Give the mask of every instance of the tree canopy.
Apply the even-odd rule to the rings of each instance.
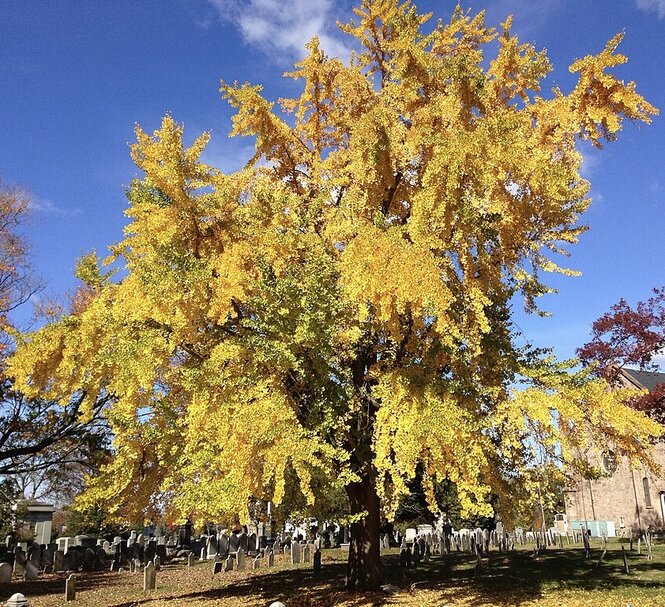
[[[308,54],[288,76],[303,82],[301,96],[274,104],[263,98],[260,86],[222,82],[221,94],[236,110],[231,134],[256,138],[256,153],[243,170],[227,175],[199,160],[210,136],[205,132],[188,147],[183,143],[183,127],[168,114],[152,136],[138,127],[130,155],[145,175],[130,186],[125,235],[102,265],[94,254],[82,260],[78,273],[88,287],[75,312],[26,337],[9,365],[18,387],[28,394],[63,401],[77,393],[89,408],[100,394],[114,395],[109,419],[115,433],[115,458],[91,484],[84,501],[105,500],[119,519],[163,514],[220,520],[235,512],[246,518],[249,497],[281,502],[286,492],[300,491],[310,507],[346,491],[352,525],[349,586],[378,584],[378,523],[381,512],[390,518],[419,465],[429,497],[435,478],[455,482],[463,512],[488,515],[490,493],[506,503],[530,495],[537,484],[527,432],[535,428],[542,448],[571,447],[581,440],[614,440],[617,451],[639,457],[660,427],[606,396],[603,380],[569,382],[537,365],[515,345],[510,303],[520,294],[531,311],[538,296],[549,291],[542,272],[572,273],[556,261],[584,230],[579,218],[590,202],[576,141],[613,141],[624,120],[649,122],[656,110],[636,92],[634,83],[622,83],[607,70],[626,61],[616,50],[622,36],[615,36],[598,55],[584,57],[569,68],[579,79],[571,91],[542,96],[541,82],[552,69],[545,52],[516,40],[508,19],[498,31],[485,25],[483,14],[471,15],[457,7],[449,22],[431,26],[409,1],[363,0],[355,21],[341,27],[362,49],[347,62],[326,56],[315,37],[308,45]],[[535,378],[531,391],[513,398],[509,386],[517,373]],[[116,280],[103,268],[114,261],[125,268],[124,278]]]
[[[23,234],[31,209],[31,197],[23,188],[0,184],[0,482],[3,488],[0,499],[7,508],[12,499],[24,492],[34,495],[35,491],[48,490],[53,499],[68,493],[65,488],[81,487],[83,472],[91,470],[100,460],[108,443],[108,427],[99,415],[109,397],[96,398],[94,406],[86,410],[87,422],[82,419],[80,395],[75,395],[62,406],[38,397],[27,398],[15,389],[5,373],[5,358],[13,347],[13,339],[18,330],[10,320],[11,313],[24,304],[42,287],[32,270],[29,257],[29,246]]]
[[[640,301],[633,307],[623,298],[611,307],[609,311],[593,322],[591,340],[578,349],[577,354],[585,364],[593,369],[594,373],[612,382],[616,381],[616,376],[620,369],[634,367],[648,371],[660,370],[657,357],[662,354],[665,346],[665,287],[653,288],[653,296],[644,301]],[[627,404],[645,412],[661,423],[665,422],[665,381],[651,389],[649,393],[630,398]]]

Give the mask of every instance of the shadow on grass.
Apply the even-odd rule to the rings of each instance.
[[[596,568],[597,560],[584,560],[582,550],[551,551],[535,560],[526,552],[492,553],[485,559],[482,571],[474,571],[475,561],[468,554],[454,553],[445,557],[436,557],[428,563],[409,569],[399,567],[398,556],[394,554],[383,556],[383,562],[386,582],[398,587],[400,591],[429,590],[440,592],[444,600],[464,599],[471,605],[480,607],[484,605],[512,606],[542,598],[548,590],[609,590],[621,588],[627,590],[649,587],[661,591],[665,590],[665,564],[630,557],[632,574],[624,574],[621,551],[609,551],[601,565]],[[268,573],[228,583],[223,587],[169,597],[174,600],[187,598],[206,600],[251,597],[270,603],[279,600],[288,605],[330,607],[343,602],[350,607],[370,604],[377,607],[391,603],[390,595],[382,592],[347,593],[344,589],[345,562],[328,562],[320,573],[305,569],[291,569]],[[130,601],[112,607],[129,607],[138,603]],[[641,573],[662,580],[645,579]],[[147,597],[140,603],[149,603],[151,599]]]
[[[275,601],[281,601],[288,605],[296,605],[300,607],[320,607],[336,605],[343,601],[350,607],[365,605],[374,598],[371,604],[378,607],[385,604],[383,600],[387,596],[382,593],[347,593],[344,589],[344,578],[347,564],[339,562],[329,562],[318,572],[303,568],[288,569],[255,575],[241,579],[217,578],[226,582],[225,586],[187,593],[175,593],[171,596],[160,595],[158,600],[171,600],[200,599],[202,602],[227,598],[245,599],[249,597],[263,601],[268,605]],[[134,599],[121,603],[116,603],[111,607],[130,607],[150,603],[154,598],[148,596],[139,600]]]
[[[60,574],[51,574],[41,577],[36,581],[12,581],[10,585],[0,585],[0,601],[4,601],[17,592],[29,597],[36,596],[42,596],[54,594],[61,594],[64,596],[66,579],[69,574],[58,573]],[[117,585],[117,575],[109,572],[88,572],[84,573],[76,573],[77,587],[78,592],[106,586],[110,587]]]
[[[400,568],[398,556],[394,553],[382,556],[386,582],[397,587],[399,593],[411,593],[417,590],[436,592],[437,603],[464,600],[469,606],[480,607],[491,605],[499,607],[518,606],[524,602],[537,600],[556,592],[570,590],[634,591],[651,589],[654,595],[665,592],[665,564],[661,560],[649,561],[632,553],[628,553],[631,574],[624,574],[621,550],[609,549],[602,564],[597,566],[599,553],[592,559],[585,561],[582,550],[578,549],[550,550],[535,561],[527,550],[504,553],[492,552],[484,559],[482,571],[474,571],[475,559],[468,554],[456,553],[442,557],[435,557],[428,563],[409,569]],[[394,603],[390,594],[381,592],[346,593],[344,584],[346,565],[340,554],[325,560],[323,568],[319,573],[303,567],[249,572],[242,577],[221,574],[198,590],[185,589],[178,591],[167,586],[153,595],[133,596],[115,603],[111,607],[148,606],[153,600],[170,601],[199,600],[203,603],[214,600],[233,599],[239,602],[250,599],[267,605],[278,600],[289,606],[308,607],[331,607],[343,603],[349,607],[371,606],[380,607]],[[51,579],[43,578],[37,582],[12,583],[11,591],[33,596],[64,593],[65,577]],[[118,576],[104,572],[77,575],[79,591],[120,585]]]

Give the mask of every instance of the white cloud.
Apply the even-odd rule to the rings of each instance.
[[[659,18],[665,18],[665,0],[636,0],[637,7],[642,10],[647,11],[653,11],[657,12]]]
[[[518,35],[521,41],[535,40],[537,46],[538,33],[548,26],[554,13],[563,9],[564,3],[560,0],[541,0],[537,2],[530,0],[495,0],[486,6],[486,23],[497,28],[509,15],[513,15],[513,22],[512,33]]]
[[[319,37],[321,48],[330,56],[345,58],[349,56],[349,49],[345,44],[342,33],[336,26],[338,15],[335,10],[335,2],[331,0],[208,0],[216,9],[222,19],[232,22],[239,29],[247,43],[258,47],[281,62],[291,62],[295,59],[301,58],[306,55],[305,44],[315,36]]]
[[[654,355],[652,359],[652,362],[657,365],[661,370],[665,368],[665,354],[661,349],[661,351]]]
[[[77,208],[71,209],[66,209],[57,205],[48,199],[41,198],[37,198],[33,196],[30,201],[30,208],[37,213],[42,213],[46,215],[66,217],[73,217],[81,214],[81,210]]]
[[[594,152],[592,148],[588,147],[583,150],[579,150],[582,156],[582,163],[580,169],[581,176],[586,179],[590,179],[597,171],[601,163],[600,157]]]
[[[237,171],[243,168],[252,156],[255,150],[254,143],[247,143],[241,139],[233,139],[221,136],[217,137],[213,136],[210,142],[204,151],[201,157],[202,162],[218,169],[227,174]]]

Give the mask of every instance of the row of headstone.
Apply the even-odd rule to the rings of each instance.
[[[234,553],[241,549],[246,553],[257,553],[260,549],[262,544],[266,543],[266,538],[259,536],[255,533],[248,534],[244,531],[240,533],[234,533],[228,534],[224,532],[207,536],[200,538],[206,542],[201,550],[201,555],[202,559],[214,559],[218,557],[227,557],[230,553]]]

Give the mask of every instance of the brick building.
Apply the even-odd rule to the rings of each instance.
[[[590,529],[593,535],[635,535],[648,528],[663,529],[665,517],[665,478],[654,476],[642,467],[632,469],[627,460],[618,458],[611,452],[597,455],[597,461],[590,462],[603,470],[608,475],[595,481],[579,478],[575,484],[564,492],[565,504],[568,527],[575,529]],[[647,372],[622,369],[619,373],[619,381],[626,386],[651,390],[656,386],[665,382],[665,373]],[[660,443],[655,446],[655,458],[662,467],[665,475],[665,444]]]

